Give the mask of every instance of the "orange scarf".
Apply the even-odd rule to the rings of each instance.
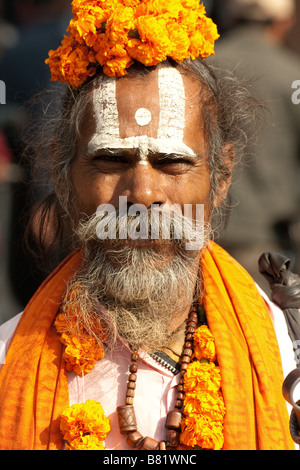
[[[226,409],[226,416],[224,426],[225,449],[241,450],[246,449],[295,449],[289,433],[288,414],[281,390],[283,379],[278,346],[269,312],[252,279],[233,259],[213,242],[202,258],[202,268],[205,285],[204,304],[210,328],[214,336],[222,378],[222,388]],[[62,346],[53,325],[68,281],[80,266],[82,261],[80,252],[76,251],[66,259],[44,283],[27,306],[16,330],[0,373],[0,450],[61,449],[63,444],[59,428],[59,415],[68,405],[68,383],[62,359]]]

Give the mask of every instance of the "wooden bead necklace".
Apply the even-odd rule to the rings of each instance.
[[[133,351],[131,358],[131,363],[129,369],[130,374],[128,379],[126,392],[125,405],[117,407],[118,421],[121,434],[127,435],[127,444],[136,450],[176,450],[179,445],[181,427],[181,423],[183,416],[184,388],[184,376],[193,354],[193,335],[199,324],[205,324],[205,319],[198,319],[198,305],[194,304],[190,312],[187,323],[184,348],[180,360],[180,379],[178,384],[174,410],[169,411],[166,418],[166,422],[165,426],[167,430],[166,436],[166,440],[160,442],[150,437],[144,437],[138,430],[134,407],[134,400],[137,376],[139,356],[137,350]]]

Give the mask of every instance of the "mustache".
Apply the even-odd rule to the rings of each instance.
[[[204,211],[197,211],[197,217],[193,218],[190,214],[186,215],[177,209],[166,205],[147,209],[140,207],[137,203],[131,213],[109,208],[100,210],[91,216],[85,216],[79,222],[75,231],[80,240],[85,243],[93,242],[104,243],[108,242],[114,246],[124,245],[124,241],[148,240],[149,242],[172,243],[187,250],[200,250],[211,234],[211,225],[204,222]],[[132,212],[136,212],[133,216]]]

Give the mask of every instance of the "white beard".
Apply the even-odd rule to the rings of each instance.
[[[89,219],[87,223],[82,223],[77,231],[85,253],[84,262],[81,272],[76,275],[69,286],[80,283],[80,297],[76,302],[80,304],[81,320],[88,326],[90,322],[90,316],[96,312],[105,324],[109,333],[108,346],[112,348],[117,337],[121,336],[134,348],[141,347],[145,350],[152,351],[164,345],[171,335],[179,316],[191,307],[200,292],[199,259],[200,253],[186,251],[183,247],[183,243],[179,244],[171,241],[146,247],[127,245],[122,241],[102,241],[95,238],[95,228],[98,220],[96,216]]]

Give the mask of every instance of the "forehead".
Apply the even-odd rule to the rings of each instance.
[[[203,125],[200,101],[200,84],[193,79],[181,73],[178,69],[171,67],[161,67],[143,76],[127,77],[118,80],[104,76],[99,77],[94,86],[92,98],[96,125],[95,137],[104,144],[112,139],[124,139],[132,137],[145,136],[160,140],[171,140],[181,142],[194,149],[203,137]]]

